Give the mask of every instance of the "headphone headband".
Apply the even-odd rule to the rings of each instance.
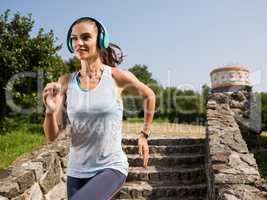
[[[98,44],[101,50],[102,49],[106,49],[109,45],[109,36],[107,31],[104,25],[100,21],[95,18],[91,17],[81,17],[73,22],[68,31],[67,38],[67,47],[70,52],[73,53],[74,51],[72,44],[71,34],[73,26],[79,21],[84,20],[86,19],[91,20],[95,22],[99,30],[98,35]]]

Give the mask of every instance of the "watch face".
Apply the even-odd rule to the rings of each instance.
[[[147,133],[143,131],[140,132],[145,136],[143,137],[148,138],[150,133],[151,132]]]

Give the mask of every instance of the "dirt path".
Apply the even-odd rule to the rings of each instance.
[[[152,128],[152,138],[165,137],[181,137],[200,138],[205,138],[205,127],[196,125],[181,124],[169,123],[166,122],[162,123],[153,123]],[[139,123],[127,122],[123,122],[123,128],[122,132],[124,137],[135,137],[137,133],[141,130],[143,124],[138,122]]]

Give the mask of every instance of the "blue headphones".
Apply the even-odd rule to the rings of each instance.
[[[106,49],[109,45],[109,36],[107,31],[104,25],[98,20],[94,18],[90,17],[83,17],[74,21],[70,27],[68,31],[67,40],[67,47],[70,52],[73,53],[74,51],[72,44],[71,34],[73,26],[74,26],[76,22],[82,20],[86,19],[91,20],[95,22],[99,30],[98,37],[98,44],[101,50],[102,49]]]

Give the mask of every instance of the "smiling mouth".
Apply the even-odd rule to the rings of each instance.
[[[84,52],[88,50],[86,49],[79,49],[76,51],[80,52]]]

